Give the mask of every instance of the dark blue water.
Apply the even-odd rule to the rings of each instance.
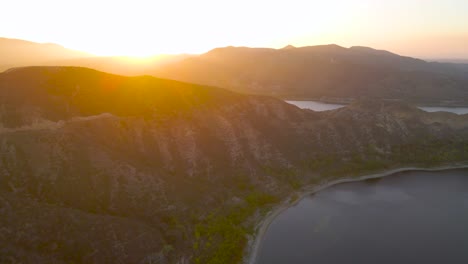
[[[405,172],[374,181],[341,184],[330,188],[304,199],[278,216],[271,224],[262,240],[256,264],[293,263],[297,264],[334,263],[384,264],[389,263],[453,263],[468,264],[468,170],[452,170],[440,172]]]

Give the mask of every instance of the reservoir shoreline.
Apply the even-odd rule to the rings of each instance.
[[[320,101],[308,100],[286,100],[285,102],[296,106],[302,109],[308,109],[319,112],[333,110],[345,107],[351,103],[344,103],[336,102],[336,103]],[[448,105],[426,104],[413,104],[413,106],[418,108],[426,112],[447,112],[455,114],[460,115],[468,114],[468,106],[458,105]]]
[[[352,103],[357,100],[354,98],[342,98],[330,99],[314,98],[292,97],[279,98],[287,102],[289,101],[304,102],[315,102],[325,104],[340,105],[344,106],[348,105]],[[458,108],[464,108],[468,107],[468,104],[461,102],[411,102],[412,105],[419,107],[437,107]],[[405,102],[397,99],[381,99],[385,101],[396,102]]]
[[[268,228],[274,219],[285,210],[293,206],[306,197],[310,195],[339,184],[363,181],[371,179],[377,179],[396,174],[396,173],[412,171],[441,171],[457,169],[464,169],[468,168],[468,164],[453,164],[449,165],[429,168],[421,167],[405,167],[387,170],[378,173],[362,175],[360,176],[347,177],[317,184],[310,185],[297,192],[298,198],[293,200],[289,197],[278,205],[270,210],[255,227],[255,235],[249,239],[248,246],[244,256],[243,264],[255,264],[262,240]]]

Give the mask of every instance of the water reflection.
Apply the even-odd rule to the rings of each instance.
[[[294,263],[298,264],[321,263],[359,263],[364,264],[385,263],[468,263],[468,195],[468,170],[454,170],[441,172],[409,172],[387,177],[379,181],[341,184],[322,191],[301,201],[295,206],[288,209],[276,217],[263,238],[256,263],[265,264]]]

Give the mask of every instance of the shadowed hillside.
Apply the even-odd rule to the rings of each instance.
[[[0,215],[0,262],[53,263],[239,263],[256,224],[265,210],[305,186],[336,178],[410,165],[429,166],[466,161],[468,157],[468,117],[447,113],[427,113],[405,104],[375,100],[362,100],[340,109],[320,113],[301,109],[270,97],[244,95],[218,88],[191,84],[145,76],[123,77],[84,68],[64,67],[29,67],[10,70],[0,74]]]
[[[73,66],[86,67],[121,75],[132,76],[144,74],[188,82],[223,87],[238,92],[273,96],[283,98],[305,100],[319,100],[330,102],[346,103],[362,97],[397,100],[429,105],[468,105],[468,64],[429,62],[418,59],[402,56],[386,51],[357,46],[349,48],[344,48],[337,45],[329,45],[302,47],[298,48],[290,45],[282,49],[234,47],[218,48],[198,56],[186,55],[162,55],[145,58],[113,57],[100,57],[66,49],[56,44],[42,44],[20,40],[0,38],[0,55],[2,59],[0,71],[19,66]]]
[[[405,100],[422,104],[468,104],[468,67],[462,64],[430,63],[417,59],[397,55],[389,52],[363,47],[344,48],[336,45],[326,45],[296,48],[291,46],[279,50],[269,49],[236,47],[218,48],[200,56],[187,59],[160,69],[155,74],[159,76],[179,80],[225,87],[236,91],[298,99],[312,99],[328,101],[346,101],[364,96],[376,98]]]

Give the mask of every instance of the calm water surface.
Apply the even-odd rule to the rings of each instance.
[[[441,111],[446,112],[450,112],[455,113],[460,115],[463,114],[468,114],[468,108],[466,107],[418,107],[421,109],[428,112],[437,112]]]
[[[337,109],[345,106],[346,105],[336,104],[329,104],[321,102],[315,101],[286,101],[287,103],[295,105],[300,108],[305,109],[310,109],[316,111],[324,111]]]
[[[285,101],[289,103],[297,106],[304,109],[310,109],[316,111],[324,111],[337,109],[345,106],[346,105],[338,104],[329,104],[321,102],[315,101]],[[428,112],[435,112],[440,111],[451,112],[457,114],[468,114],[468,107],[418,107],[421,109]]]
[[[411,172],[399,173],[380,180],[341,184],[330,188],[304,199],[297,204],[278,215],[269,227],[262,240],[256,264],[309,264],[322,263],[326,264],[357,263],[361,264],[428,263],[439,263],[464,264],[468,263],[468,170],[452,170],[440,172]]]

